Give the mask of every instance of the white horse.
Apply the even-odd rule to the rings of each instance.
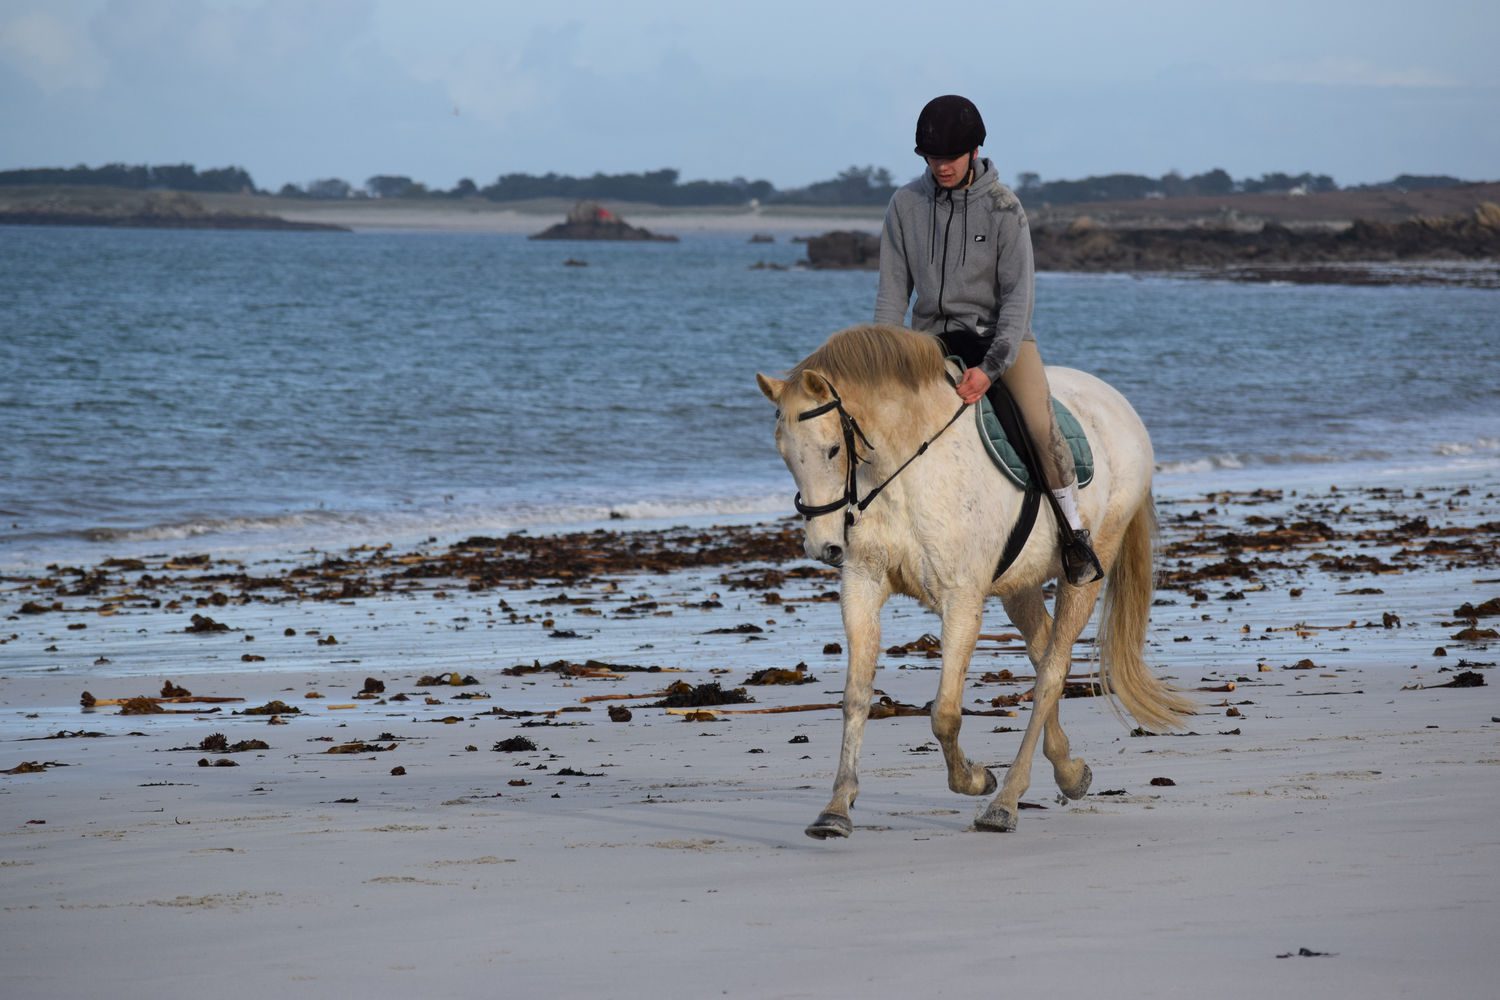
[[[808,557],[842,568],[841,609],[848,645],[841,754],[830,805],[806,831],[812,838],[848,837],[854,828],[848,813],[858,793],[857,763],[880,649],[880,609],[893,592],[913,596],[941,616],[942,673],[930,721],[945,758],[952,791],[986,797],[998,788],[992,772],[967,760],[958,743],[965,675],[978,637],[985,597],[996,594],[1024,638],[1036,675],[1030,720],[1005,781],[974,827],[994,831],[1013,831],[1039,738],[1060,790],[1071,800],[1085,796],[1093,775],[1083,760],[1073,758],[1058,719],[1058,703],[1071,665],[1071,651],[1107,582],[1097,645],[1100,685],[1145,729],[1172,728],[1194,710],[1191,702],[1155,678],[1142,658],[1153,589],[1153,548],[1156,520],[1151,490],[1153,455],[1148,435],[1134,409],[1117,391],[1095,377],[1072,369],[1048,368],[1050,387],[1079,420],[1092,447],[1095,477],[1078,499],[1107,579],[1076,587],[1064,583],[1055,518],[1045,504],[1015,562],[997,579],[992,578],[1022,505],[1023,493],[995,468],[971,420],[955,420],[959,405],[936,338],[896,327],[858,326],[837,333],[781,380],[757,374],[758,386],[778,408],[775,441],[796,483]],[[1059,580],[1053,616],[1046,609],[1043,585]]]

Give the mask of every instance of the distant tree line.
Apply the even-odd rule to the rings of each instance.
[[[1223,169],[1217,168],[1204,173],[1185,177],[1174,171],[1157,178],[1128,174],[1114,174],[1074,180],[1043,181],[1036,173],[1023,173],[1018,176],[1017,193],[1029,204],[1064,204],[1099,201],[1122,201],[1152,198],[1274,193],[1310,194],[1342,190],[1329,175],[1305,173],[1294,175],[1278,172],[1264,174],[1260,177],[1235,180]],[[1452,176],[1403,174],[1391,181],[1354,186],[1346,190],[1418,190],[1455,186],[1466,182]]]
[[[1081,202],[1137,200],[1147,198],[1169,198],[1199,196],[1220,196],[1238,193],[1314,193],[1338,190],[1337,184],[1328,175],[1270,173],[1256,179],[1235,180],[1223,169],[1216,168],[1205,173],[1184,177],[1174,171],[1157,178],[1131,174],[1113,174],[1074,180],[1042,181],[1036,173],[1022,173],[1018,178],[1018,193],[1028,203],[1068,204]]]
[[[539,198],[608,199],[672,206],[709,206],[742,205],[754,199],[764,199],[776,192],[774,186],[766,180],[749,181],[740,176],[728,181],[702,181],[680,182],[678,170],[667,168],[650,172],[609,175],[598,173],[584,179],[550,173],[540,176],[516,173],[501,175],[494,184],[481,188],[479,193],[487,199],[504,202]]]
[[[96,168],[81,165],[70,168],[36,168],[0,171],[0,185],[70,185],[107,186],[140,190],[170,190],[195,192],[239,192],[256,190],[250,175],[244,169],[236,167],[210,169],[199,173],[193,165],[128,166],[119,162]]]
[[[832,179],[781,192],[766,180],[681,181],[678,170],[668,168],[642,173],[602,174],[582,178],[550,173],[540,176],[518,173],[503,174],[484,188],[465,177],[450,190],[433,189],[404,175],[374,175],[359,188],[339,178],[318,179],[305,185],[286,184],[276,193],[282,197],[321,199],[457,199],[479,197],[502,203],[542,198],[615,200],[677,207],[743,205],[749,203],[822,206],[883,206],[898,186],[886,168],[851,166]],[[1329,175],[1270,173],[1255,179],[1236,180],[1219,168],[1185,178],[1174,171],[1157,178],[1131,174],[1113,174],[1073,180],[1044,181],[1034,171],[1018,174],[1016,191],[1031,205],[1260,193],[1316,193],[1341,189]],[[230,167],[197,171],[192,165],[132,166],[116,163],[100,167],[38,168],[0,171],[0,185],[92,185],[144,190],[164,189],[192,192],[259,192],[245,169]],[[1418,190],[1458,185],[1466,182],[1451,176],[1402,174],[1391,181],[1352,187],[1347,190]]]

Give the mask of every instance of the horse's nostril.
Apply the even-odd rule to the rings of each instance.
[[[834,544],[829,544],[824,547],[822,561],[831,565],[837,566],[842,563],[844,556],[844,551],[841,545]]]

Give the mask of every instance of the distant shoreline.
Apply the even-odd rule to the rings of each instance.
[[[275,213],[289,220],[339,225],[357,231],[409,231],[532,235],[563,219],[573,203],[560,200],[517,205],[477,202],[385,201],[320,202],[276,199]],[[833,229],[856,228],[878,232],[884,209],[804,211],[779,208],[676,208],[604,201],[612,212],[632,224],[643,225],[653,232],[674,235],[768,235],[776,237],[811,236]],[[220,199],[205,199],[210,205]]]
[[[1237,281],[1354,284],[1406,284],[1500,288],[1500,211],[1489,198],[1500,200],[1500,184],[1473,184],[1422,192],[1335,192],[1309,196],[1259,195],[1028,208],[1038,271],[1156,273]],[[576,202],[559,198],[500,204],[483,199],[305,199],[256,194],[193,194],[82,187],[0,188],[0,224],[313,231],[501,234],[535,236],[566,217]],[[813,268],[872,269],[878,259],[878,236],[884,213],[880,207],[743,206],[673,207],[601,201],[615,217],[667,240],[709,235],[757,241],[810,241],[836,234],[864,249],[851,260],[809,247],[808,259]],[[1450,208],[1468,203],[1459,213],[1402,217],[1404,210]]]
[[[154,192],[87,186],[0,186],[0,214],[37,211],[131,215],[152,199],[193,200],[206,212],[242,216],[271,216],[290,222],[373,230],[533,234],[564,218],[576,200],[556,197],[500,204],[483,198],[361,199],[328,200],[257,194]],[[1341,231],[1357,220],[1399,222],[1415,217],[1436,218],[1466,212],[1487,201],[1500,203],[1500,181],[1417,191],[1338,191],[1305,195],[1253,194],[1053,205],[1028,201],[1024,205],[1033,228],[1065,228],[1081,218],[1097,230],[1229,229],[1252,232],[1269,223],[1295,230]],[[885,206],[804,206],[786,205],[677,207],[597,199],[613,213],[633,223],[676,236],[710,233],[807,237],[835,230],[879,231]]]
[[[165,229],[295,231],[348,232],[348,227],[321,222],[288,220],[280,217],[218,214],[183,217],[164,217],[147,214],[111,215],[96,213],[40,212],[0,212],[0,225],[70,227],[144,228]]]

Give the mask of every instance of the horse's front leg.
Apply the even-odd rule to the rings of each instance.
[[[888,594],[884,585],[846,570],[841,589],[841,609],[848,649],[848,662],[843,703],[843,734],[839,763],[831,800],[828,806],[805,831],[812,838],[848,837],[854,829],[849,814],[858,793],[858,760],[873,690],[873,681],[880,644],[880,610]]]
[[[995,791],[998,781],[986,767],[970,762],[959,747],[958,738],[962,716],[962,698],[967,672],[981,626],[983,593],[956,596],[945,602],[942,613],[942,673],[938,695],[933,705],[931,717],[932,729],[943,751],[948,770],[949,789],[961,794],[988,795]]]

